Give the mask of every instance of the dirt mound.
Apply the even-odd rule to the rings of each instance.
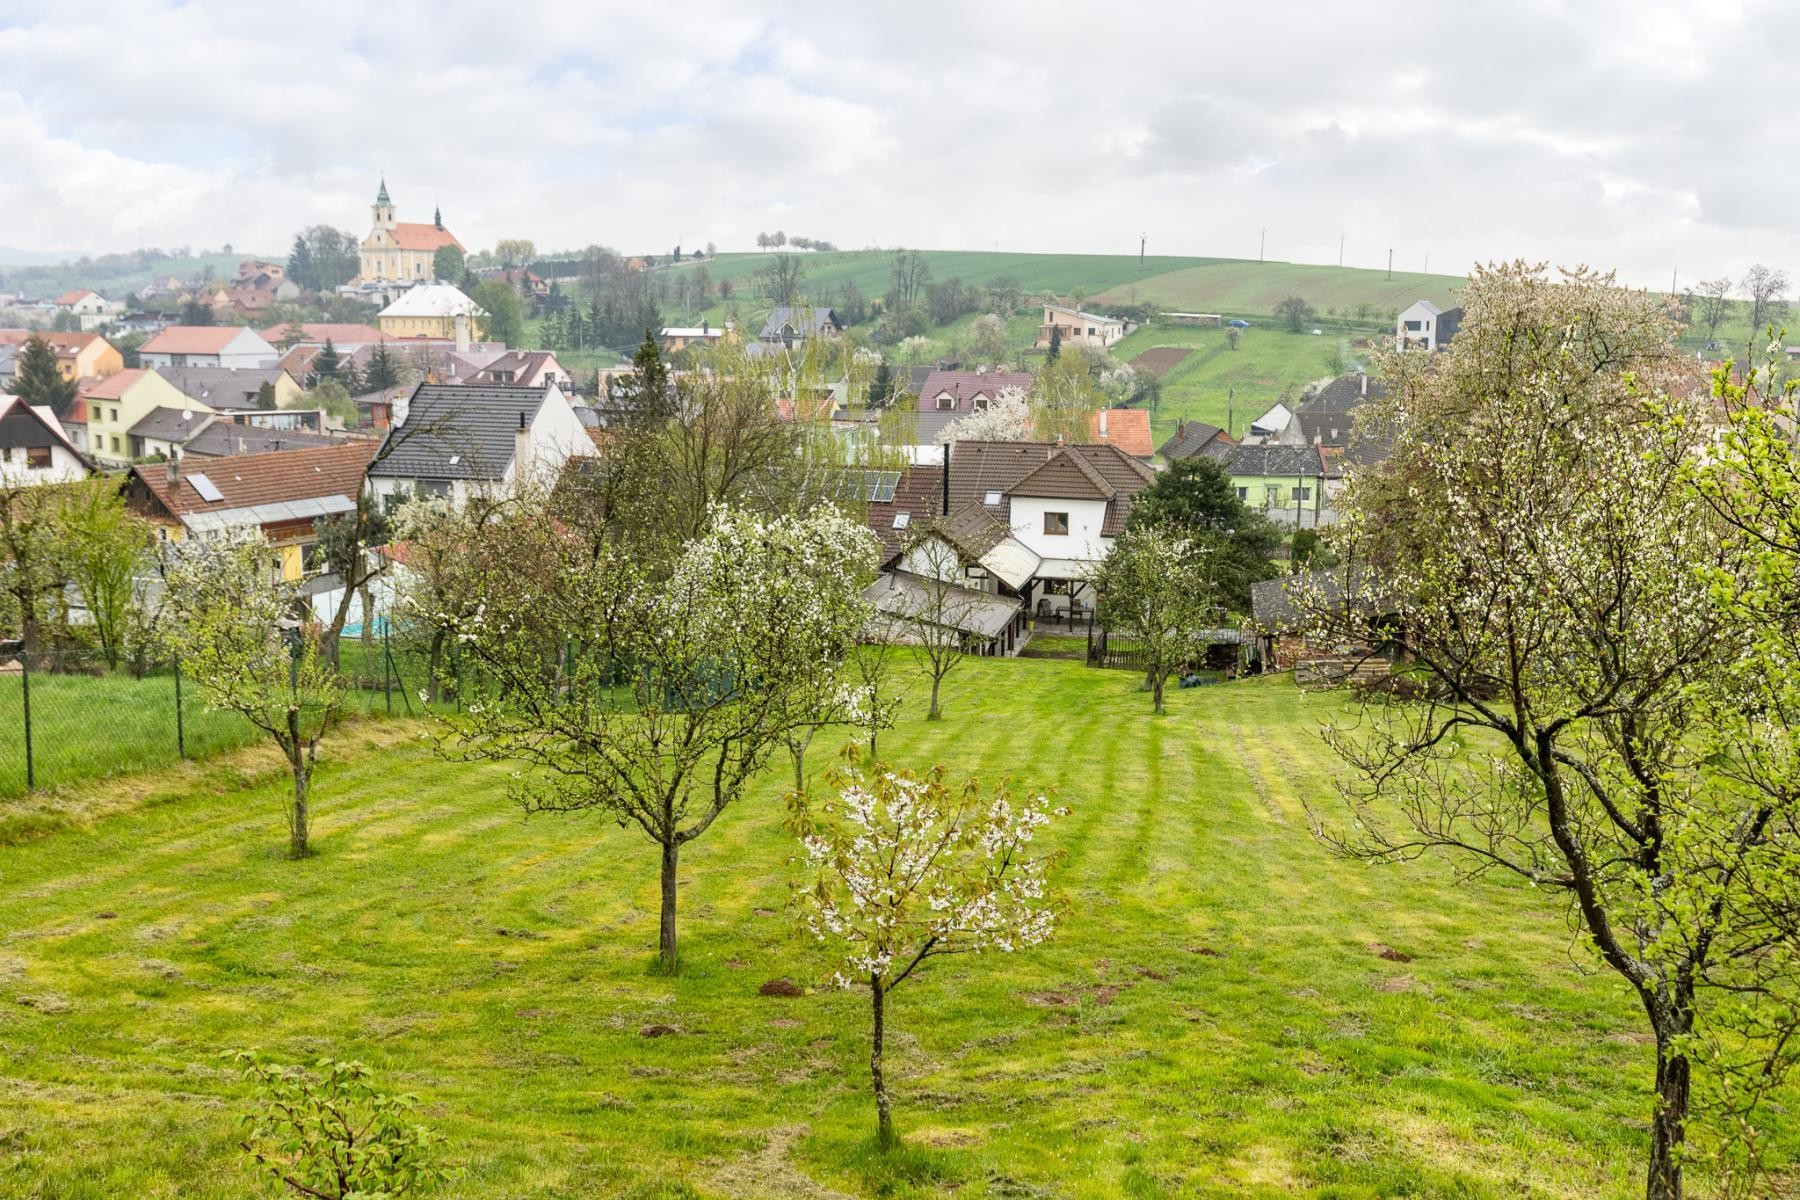
[[[797,997],[804,994],[804,989],[787,978],[778,978],[766,982],[758,988],[759,995],[773,997]]]

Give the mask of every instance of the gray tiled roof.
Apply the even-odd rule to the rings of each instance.
[[[1222,431],[1219,427],[1199,421],[1184,421],[1178,423],[1177,432],[1162,444],[1157,453],[1171,461],[1192,456],[1198,453],[1216,438]]]
[[[518,427],[533,422],[547,393],[537,389],[497,386],[420,384],[413,391],[403,426],[390,430],[383,444],[383,455],[370,467],[369,476],[403,479],[501,479],[512,460]]]
[[[1317,477],[1323,473],[1321,456],[1317,447],[1310,445],[1293,446],[1280,444],[1215,446],[1206,448],[1205,455],[1219,461],[1229,475],[1236,477],[1268,476]]]
[[[193,399],[219,410],[238,410],[256,408],[259,389],[264,381],[275,384],[284,372],[279,368],[155,367],[154,371],[176,388]]]

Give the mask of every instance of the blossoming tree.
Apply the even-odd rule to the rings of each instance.
[[[600,811],[643,832],[661,853],[660,960],[665,972],[677,970],[676,881],[680,848],[708,830],[794,734],[841,710],[846,660],[869,613],[861,592],[874,571],[876,543],[865,527],[826,505],[805,516],[764,517],[734,508],[715,508],[707,533],[685,545],[667,577],[651,578],[620,553],[585,545],[546,513],[534,522],[515,517],[508,527],[525,569],[512,569],[502,554],[479,573],[472,612],[437,614],[454,631],[465,659],[480,665],[490,694],[446,719],[457,736],[446,743],[452,753],[524,763],[514,794],[528,812]]]
[[[976,411],[946,426],[939,435],[942,442],[976,441],[1016,442],[1030,440],[1036,435],[1037,420],[1026,392],[1019,387],[1007,387],[999,390],[987,407]]]
[[[1150,525],[1128,530],[1094,574],[1102,622],[1110,632],[1117,632],[1135,641],[1143,657],[1146,673],[1144,686],[1153,693],[1153,712],[1163,715],[1165,683],[1170,675],[1205,652],[1205,628],[1223,618],[1224,608],[1216,599],[1210,568],[1211,550],[1162,526]]]
[[[947,786],[941,767],[920,778],[875,763],[866,774],[856,768],[853,764],[838,774],[839,796],[812,809],[802,792],[792,798],[792,824],[801,838],[809,877],[796,891],[812,935],[842,953],[837,982],[846,988],[865,981],[870,987],[872,1010],[870,1064],[881,1145],[896,1144],[884,1068],[886,1002],[889,994],[935,956],[1015,951],[1037,945],[1049,938],[1062,906],[1045,892],[1046,874],[1058,856],[1026,853],[1038,830],[1063,809],[1054,809],[1044,794],[1016,800],[1005,783],[984,795],[977,780]]]
[[[1359,411],[1356,433],[1389,441],[1386,461],[1357,473],[1332,540],[1346,562],[1339,593],[1302,597],[1318,636],[1344,646],[1383,642],[1406,660],[1426,703],[1366,703],[1360,722],[1331,734],[1353,769],[1344,789],[1351,820],[1322,830],[1333,846],[1376,863],[1446,852],[1475,874],[1510,872],[1561,907],[1596,963],[1615,973],[1641,1006],[1656,1047],[1646,1189],[1650,1200],[1681,1197],[1690,1112],[1744,1121],[1747,1079],[1780,1078],[1800,1026],[1794,965],[1800,946],[1800,784],[1790,731],[1792,665],[1758,644],[1769,630],[1793,636],[1792,606],[1758,613],[1756,581],[1767,572],[1693,483],[1694,471],[1719,458],[1705,386],[1673,344],[1675,327],[1661,298],[1622,289],[1612,277],[1582,270],[1552,280],[1541,267],[1517,264],[1477,271],[1460,295],[1465,315],[1457,340],[1442,354],[1383,352],[1387,394]],[[1765,448],[1766,466],[1793,470],[1786,434]],[[1746,521],[1752,545],[1783,523],[1764,513]],[[1757,477],[1751,461],[1727,491]]]
[[[165,640],[212,707],[239,714],[276,744],[289,764],[294,793],[289,814],[290,855],[297,859],[309,854],[310,786],[318,745],[342,712],[345,689],[323,653],[316,631],[295,623],[296,589],[271,574],[271,547],[260,533],[213,542],[198,541],[172,546],[166,571]]]

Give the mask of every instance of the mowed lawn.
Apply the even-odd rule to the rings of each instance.
[[[1583,973],[1562,917],[1539,895],[1491,881],[1458,888],[1440,864],[1374,870],[1333,858],[1310,836],[1304,801],[1329,802],[1337,767],[1316,736],[1342,699],[1301,693],[1283,677],[1169,693],[1170,715],[1154,720],[1133,675],[1051,660],[968,661],[946,683],[947,720],[927,724],[916,695],[882,749],[894,762],[1056,787],[1073,810],[1048,839],[1069,854],[1058,881],[1073,906],[1057,939],[1032,953],[942,960],[898,991],[890,1008],[890,1077],[907,1148],[886,1158],[872,1148],[864,994],[829,988],[830,962],[802,938],[786,905],[793,850],[776,797],[786,766],[684,853],[681,881],[682,976],[654,976],[656,858],[644,839],[597,817],[524,818],[506,797],[507,769],[444,762],[412,721],[363,720],[326,749],[315,789],[316,858],[283,859],[283,783],[274,756],[252,751],[26,803],[84,814],[82,824],[0,849],[0,1196],[239,1198],[258,1193],[233,1143],[245,1093],[216,1054],[251,1045],[286,1060],[361,1057],[392,1087],[415,1092],[467,1172],[450,1194],[473,1197],[1025,1197],[1292,1196],[1622,1197],[1638,1194],[1652,1060],[1639,1012],[1611,977]],[[798,999],[757,994],[777,977],[808,988]]]

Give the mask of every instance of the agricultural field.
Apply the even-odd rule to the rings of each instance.
[[[1169,311],[1195,311],[1245,316],[1270,314],[1287,295],[1300,295],[1318,311],[1357,315],[1358,308],[1367,308],[1363,319],[1390,315],[1419,299],[1427,299],[1447,308],[1455,303],[1454,293],[1464,280],[1459,276],[1398,272],[1291,263],[1232,260],[1199,263],[1143,277],[1124,285],[1114,285],[1092,297],[1096,303],[1147,303]]]
[[[0,1195],[238,1200],[258,1192],[234,1144],[246,1093],[218,1053],[251,1045],[285,1061],[360,1057],[388,1087],[414,1092],[464,1172],[448,1196],[689,1198],[1322,1196],[1625,1197],[1640,1194],[1652,1054],[1624,988],[1590,969],[1543,896],[1492,879],[1458,886],[1440,863],[1374,871],[1330,856],[1310,834],[1308,804],[1329,805],[1338,768],[1317,732],[1347,704],[1277,677],[1170,692],[1168,717],[1154,719],[1133,675],[1048,659],[968,660],[946,682],[947,721],[924,722],[917,687],[881,749],[897,763],[1053,789],[1072,810],[1044,838],[1068,855],[1055,880],[1072,907],[1056,938],[1030,953],[940,960],[894,995],[889,1011],[889,1072],[903,1148],[878,1151],[867,1083],[867,996],[829,986],[833,964],[805,940],[787,903],[795,850],[776,797],[786,764],[683,853],[683,973],[654,975],[656,858],[643,838],[594,818],[524,818],[508,799],[506,768],[445,761],[416,721],[365,717],[326,745],[314,788],[316,857],[286,860],[281,764],[261,748],[1,805],[35,811],[0,840],[0,1045]],[[759,994],[774,979],[799,985],[797,997]],[[826,735],[808,763],[827,765]]]
[[[1173,433],[1177,420],[1201,420],[1224,428],[1229,424],[1237,435],[1279,399],[1294,400],[1305,385],[1356,366],[1356,347],[1364,338],[1297,334],[1260,323],[1242,331],[1237,349],[1230,348],[1224,329],[1168,326],[1154,323],[1131,334],[1112,349],[1115,356],[1127,362],[1142,353],[1169,348],[1191,351],[1161,376],[1162,396],[1153,418],[1153,438],[1157,444]]]

